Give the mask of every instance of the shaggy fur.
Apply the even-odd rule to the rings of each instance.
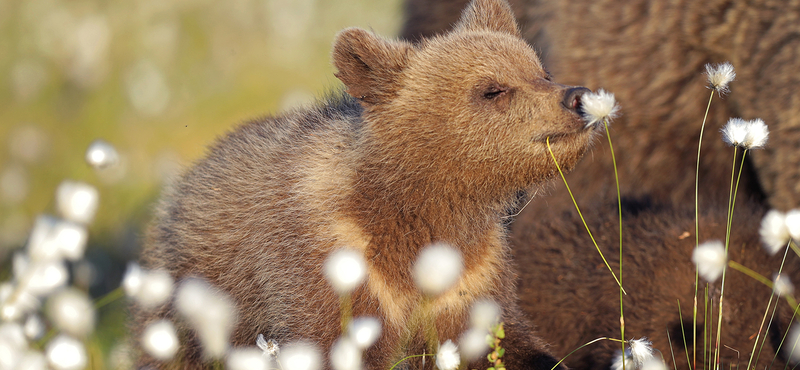
[[[519,313],[502,216],[517,202],[517,194],[557,174],[544,142],[550,136],[555,155],[566,169],[572,168],[588,147],[597,129],[585,126],[578,113],[583,90],[553,83],[533,50],[519,36],[510,8],[503,0],[476,0],[465,12],[454,32],[414,44],[383,39],[359,28],[341,31],[334,44],[333,61],[349,96],[336,96],[312,109],[247,123],[223,138],[162,199],[143,259],[146,268],[165,268],[177,279],[199,275],[232,296],[240,316],[232,337],[234,346],[253,345],[259,332],[282,343],[300,339],[310,340],[327,350],[339,335],[339,299],[322,276],[322,262],[331,251],[347,247],[362,251],[367,262],[368,279],[353,295],[353,314],[380,317],[384,334],[364,355],[367,369],[385,369],[401,357],[435,349],[438,343],[425,343],[421,328],[409,326],[409,317],[422,298],[411,277],[411,268],[421,248],[441,240],[455,246],[463,255],[465,270],[456,286],[431,302],[422,314],[433,319],[439,340],[456,339],[466,329],[469,306],[477,299],[492,298],[502,305],[506,332],[506,363],[513,369],[549,369],[556,363]],[[190,330],[180,321],[181,336],[189,341],[182,349],[184,363],[158,364],[143,355],[139,365],[199,367],[202,362],[201,350]],[[158,318],[177,318],[170,305],[149,313],[134,307],[135,333]],[[407,348],[400,348],[404,335],[413,337]],[[412,359],[404,365],[421,368],[420,359]],[[487,367],[484,360],[472,367]]]
[[[532,317],[548,317],[538,321],[540,335],[551,343],[555,357],[562,357],[586,342],[601,337],[619,338],[619,292],[614,280],[596,251],[575,211],[554,215],[522,230],[514,238],[514,257],[521,270],[519,290],[522,309]],[[626,339],[648,337],[667,360],[667,369],[674,368],[667,331],[671,338],[675,361],[679,369],[688,369],[680,318],[682,314],[687,346],[692,347],[692,303],[694,292],[695,269],[691,259],[694,244],[693,207],[654,206],[646,203],[624,205],[623,285],[628,293],[624,300]],[[730,269],[727,273],[723,311],[722,343],[740,352],[725,349],[721,352],[722,368],[745,368],[770,297],[771,289],[740,272]],[[771,279],[780,266],[783,252],[770,257],[759,242],[758,225],[765,211],[759,207],[748,204],[736,208],[730,245],[730,258]],[[602,250],[614,270],[619,272],[618,224],[615,220],[616,206],[595,205],[585,216]],[[602,341],[578,351],[566,360],[567,366],[577,369],[607,370],[620,349],[618,342]],[[791,317],[791,307],[781,298],[779,309],[755,368],[783,369],[785,361],[782,352],[775,363],[771,363],[777,347]],[[725,239],[726,206],[708,208],[700,217],[704,239]],[[703,369],[703,342],[704,310],[703,289],[706,283],[701,280],[698,316],[698,367]],[[784,269],[793,282],[800,282],[800,259],[790,250]],[[714,309],[713,324],[716,332],[720,279],[710,285]]]
[[[614,123],[614,139],[623,193],[635,196],[644,194],[659,199],[682,202],[694,199],[694,174],[699,132],[709,93],[703,72],[703,64],[729,61],[736,67],[737,79],[731,85],[732,93],[721,99],[715,96],[706,128],[700,169],[701,201],[725,196],[716,194],[728,186],[731,151],[720,140],[719,130],[729,117],[763,118],[771,130],[770,140],[765,149],[753,152],[742,192],[757,197],[764,193],[770,206],[782,210],[800,206],[800,98],[795,91],[800,79],[800,1],[731,1],[725,0],[693,1],[641,0],[621,2],[613,0],[550,1],[544,0],[518,0],[510,2],[523,29],[523,37],[540,51],[546,65],[557,78],[568,83],[607,89],[615,94],[623,109],[623,116]],[[407,19],[402,36],[411,39],[448,29],[465,0],[407,0]],[[602,145],[593,156],[580,164],[569,178],[577,193],[587,197],[611,192],[614,188],[609,153]]]

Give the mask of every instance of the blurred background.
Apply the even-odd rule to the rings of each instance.
[[[353,25],[391,36],[396,34],[401,22],[400,0],[134,0],[0,0],[0,282],[11,280],[11,255],[23,247],[38,214],[54,214],[54,191],[61,181],[69,179],[91,184],[100,191],[100,206],[91,227],[86,258],[70,266],[73,283],[97,298],[118,286],[127,261],[136,259],[142,245],[143,233],[161,188],[204,153],[206,145],[241,122],[307,103],[340,85],[330,64],[330,46],[337,31]],[[92,339],[106,354],[124,340],[125,300],[120,300],[98,311],[97,333]],[[121,155],[120,165],[97,172],[85,162],[86,148],[97,138],[111,143]],[[114,368],[110,360],[104,365]]]

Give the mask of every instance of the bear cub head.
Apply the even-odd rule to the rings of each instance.
[[[498,0],[478,0],[471,3],[452,32],[424,40],[417,44],[383,39],[367,31],[356,28],[346,29],[338,35],[334,45],[333,62],[338,71],[335,75],[345,84],[347,93],[360,101],[367,133],[362,144],[370,147],[371,155],[385,165],[391,165],[406,177],[413,173],[426,172],[414,180],[417,186],[438,182],[457,187],[463,185],[495,197],[524,189],[557,173],[546,144],[548,137],[557,160],[564,168],[571,169],[589,146],[598,127],[587,126],[581,117],[581,97],[589,89],[562,85],[554,82],[531,46],[521,38],[512,11],[506,2]],[[436,163],[438,170],[428,172],[418,167],[418,163]]]

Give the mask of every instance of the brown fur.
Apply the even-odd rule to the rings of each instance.
[[[542,53],[546,65],[556,77],[568,83],[606,89],[616,94],[625,114],[614,124],[613,132],[623,193],[635,196],[642,194],[675,202],[694,200],[694,174],[699,132],[709,93],[703,73],[703,64],[729,61],[736,67],[737,79],[731,85],[731,94],[721,99],[715,96],[706,128],[700,169],[701,201],[723,197],[728,185],[731,151],[722,144],[718,131],[730,117],[763,118],[772,132],[766,150],[753,151],[742,193],[757,197],[764,193],[770,206],[783,210],[800,206],[800,99],[795,91],[800,82],[800,2],[763,0],[753,1],[690,1],[640,0],[621,2],[613,0],[550,1],[544,0],[519,0],[511,3],[523,30],[523,37]],[[407,20],[402,35],[410,39],[447,30],[465,0],[407,0]],[[581,196],[592,197],[614,191],[612,172],[607,147],[600,145],[590,160],[583,161],[571,175],[571,184]]]
[[[520,37],[508,5],[501,0],[476,0],[465,12],[455,32],[414,44],[385,40],[359,28],[341,31],[334,44],[333,61],[349,96],[331,98],[312,109],[247,123],[218,141],[203,160],[196,164],[163,199],[142,260],[148,268],[165,268],[177,279],[199,275],[232,296],[240,314],[232,339],[234,346],[253,345],[258,332],[281,343],[299,339],[312,340],[327,350],[339,335],[339,299],[322,276],[321,265],[329,252],[346,246],[363,251],[368,267],[368,281],[353,293],[353,314],[376,316],[383,320],[383,335],[364,355],[367,369],[387,368],[403,354],[419,354],[438,343],[425,343],[419,328],[408,326],[409,315],[422,299],[409,274],[420,248],[437,241],[448,242],[462,252],[466,269],[455,287],[434,300],[427,315],[434,316],[439,340],[455,339],[466,329],[468,308],[477,298],[493,298],[501,304],[506,325],[506,363],[516,369],[549,369],[556,363],[519,313],[502,216],[516,202],[516,195],[557,173],[543,141],[550,136],[557,159],[568,169],[573,167],[590,143],[596,130],[585,126],[572,103],[583,91],[551,82],[534,51]],[[183,349],[186,367],[201,366],[200,348],[189,330],[181,325],[182,336],[190,341]],[[157,317],[176,318],[169,305],[154,313],[134,308],[135,333]],[[416,334],[409,347],[396,352],[406,330]],[[140,365],[179,366],[158,364],[143,356]],[[420,360],[405,363],[418,368]],[[486,367],[485,360],[474,365]]]
[[[521,272],[519,290],[522,309],[532,317],[548,317],[538,322],[540,335],[552,343],[555,357],[563,357],[584,343],[599,337],[619,338],[619,290],[592,243],[575,211],[555,215],[522,230],[514,238],[514,255]],[[692,206],[669,207],[641,204],[625,207],[623,250],[623,284],[628,294],[624,300],[626,339],[648,337],[667,360],[667,369],[673,369],[673,363],[667,331],[670,337],[678,369],[688,369],[680,321],[682,315],[687,346],[691,347],[692,317],[695,271],[691,258],[695,244]],[[737,271],[729,269],[727,273],[723,311],[722,343],[741,352],[737,359],[737,353],[722,347],[723,368],[745,368],[771,294],[768,287]],[[771,279],[779,268],[783,253],[770,257],[762,247],[758,234],[758,224],[765,212],[760,207],[747,204],[736,208],[730,245],[730,258]],[[619,271],[618,225],[616,206],[597,205],[585,214],[593,233],[613,269]],[[566,360],[567,366],[578,369],[608,370],[620,347],[618,342],[602,341],[580,350]],[[785,361],[782,354],[771,364],[778,344],[791,316],[790,306],[781,298],[777,315],[755,368],[783,369]],[[709,207],[701,216],[701,227],[709,237],[725,241],[726,212],[724,207]],[[703,369],[703,333],[704,315],[703,288],[706,284],[701,280],[698,320],[698,367]],[[797,255],[790,251],[784,269],[794,283],[800,280],[800,265]],[[720,279],[710,285],[715,314],[712,321],[716,332]],[[682,308],[679,316],[678,299]]]

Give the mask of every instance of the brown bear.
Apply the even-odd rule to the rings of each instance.
[[[527,226],[513,237],[514,261],[520,268],[520,306],[531,317],[548,317],[537,322],[540,336],[552,344],[552,350],[556,357],[563,357],[581,345],[599,337],[620,338],[619,289],[593,245],[576,213],[572,211],[552,215],[533,226]],[[668,369],[689,370],[686,347],[692,348],[692,315],[695,275],[692,253],[695,247],[692,205],[673,206],[631,201],[623,205],[624,214],[623,263],[622,283],[628,294],[624,297],[625,339],[648,337],[662,354]],[[729,269],[726,277],[721,339],[721,368],[746,368],[772,292],[768,287],[736,270]],[[756,203],[745,203],[735,209],[728,257],[769,279],[779,270],[784,251],[771,257],[762,247],[758,231],[765,209]],[[586,219],[613,270],[619,271],[617,207],[600,204],[586,208]],[[768,332],[760,334],[759,344],[766,337],[766,343],[751,368],[784,369],[785,352],[779,351],[774,363],[775,353],[792,316],[792,310],[785,300],[779,299],[777,313]],[[602,341],[577,351],[564,361],[570,368],[608,370],[620,351],[620,343]],[[703,364],[703,325],[713,325],[715,334],[717,328],[720,279],[709,285],[714,309],[713,320],[705,321],[703,291],[706,285],[701,277],[697,330],[697,369],[711,368]],[[701,214],[701,226],[711,238],[725,240],[727,206],[706,208]],[[800,261],[794,252],[789,251],[783,272],[796,284],[800,280]],[[695,355],[690,349],[688,356],[694,363]]]
[[[771,207],[784,210],[800,206],[800,101],[795,91],[800,84],[800,37],[800,2],[722,0],[677,2],[665,0],[638,0],[621,2],[613,0],[511,0],[523,32],[523,37],[539,50],[546,67],[561,81],[595,88],[602,87],[615,93],[625,113],[614,125],[613,133],[623,193],[634,196],[647,195],[657,199],[685,202],[693,201],[697,148],[701,124],[709,94],[703,72],[705,64],[730,61],[736,69],[737,76],[727,97],[714,99],[704,135],[700,174],[700,200],[726,199],[732,155],[720,139],[718,131],[729,117],[762,118],[771,129],[770,141],[765,149],[750,153],[742,192],[746,198],[765,196]],[[449,29],[465,0],[406,0],[406,20],[401,36],[412,40]],[[606,144],[575,169],[569,178],[576,192],[588,198],[614,191],[610,158]]]
[[[464,12],[454,31],[413,44],[384,39],[360,29],[345,29],[335,39],[332,60],[348,93],[334,96],[309,109],[246,123],[219,140],[204,158],[192,167],[162,199],[142,257],[145,267],[166,269],[177,279],[199,276],[231,296],[240,314],[231,339],[233,346],[253,345],[258,333],[282,343],[305,338],[328,350],[340,333],[339,298],[323,277],[323,262],[332,251],[347,247],[364,253],[368,278],[352,295],[353,315],[379,317],[384,327],[378,342],[363,354],[366,369],[387,369],[403,355],[422,354],[440,343],[426,343],[420,328],[409,326],[409,317],[421,302],[422,292],[413,284],[411,269],[421,249],[435,242],[447,242],[462,254],[465,269],[455,286],[427,304],[423,315],[434,318],[438,341],[456,340],[468,326],[468,308],[478,299],[491,298],[502,306],[501,320],[505,323],[505,364],[514,369],[550,369],[557,363],[519,311],[502,216],[517,203],[519,193],[536,186],[558,173],[545,144],[549,138],[555,156],[565,169],[573,168],[600,129],[581,120],[581,97],[588,89],[553,83],[533,49],[521,38],[511,11],[505,0],[475,0]],[[138,365],[202,367],[202,353],[193,334],[179,321],[181,336],[189,339],[176,363],[162,365],[144,355]],[[170,304],[152,312],[134,307],[134,334],[156,319],[177,317]],[[407,367],[422,368],[422,358],[402,363]],[[399,348],[406,333],[414,336],[405,348]],[[471,366],[485,368],[489,364],[484,359]]]

